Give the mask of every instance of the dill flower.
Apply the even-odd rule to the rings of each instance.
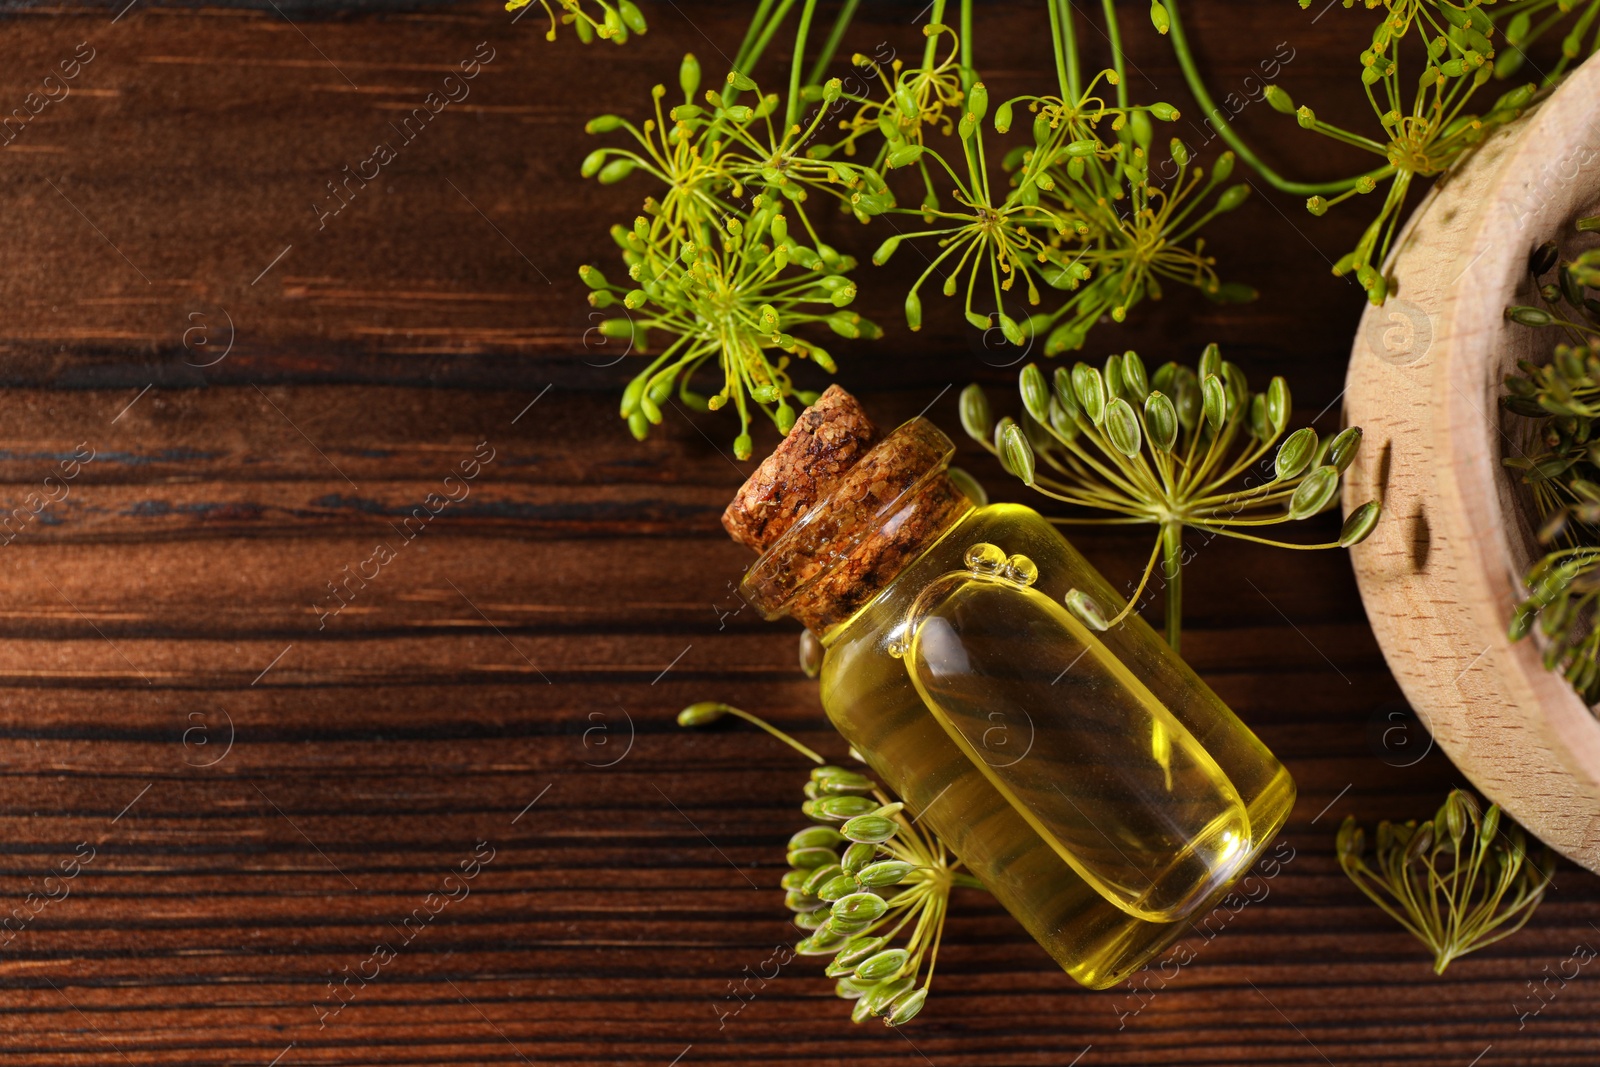
[[[648,28],[642,13],[633,0],[537,0],[551,23],[545,38],[550,41],[556,40],[558,22],[572,26],[581,42],[587,44],[598,38],[620,45],[626,42],[630,35],[644,35]],[[506,0],[505,11],[514,12],[529,7],[536,0]],[[598,10],[598,15],[590,14],[586,7],[591,1]],[[553,1],[563,12],[558,16],[551,6]]]

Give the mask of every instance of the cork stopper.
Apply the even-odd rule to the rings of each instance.
[[[818,501],[827,499],[846,474],[878,441],[879,432],[853,395],[833,384],[797,420],[786,437],[741,488],[722,516],[723,525],[733,540],[762,554],[775,542]]]
[[[790,615],[821,636],[873,598],[973,506],[945,473],[955,446],[926,419],[914,419],[882,438],[854,398],[834,385],[798,419],[787,438],[744,485],[722,519],[732,538],[762,554],[741,583],[741,593],[768,618]]]

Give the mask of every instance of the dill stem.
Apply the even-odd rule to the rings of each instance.
[[[1165,4],[1169,16],[1172,47],[1192,94],[1225,142],[1272,186],[1284,193],[1307,196],[1337,193],[1354,187],[1366,174],[1324,183],[1306,183],[1286,179],[1260,160],[1226,120],[1224,110],[1215,103],[1201,78],[1188,45],[1178,11],[1178,0],[1166,0]]]
[[[1165,600],[1166,640],[1175,653],[1179,652],[1180,646],[1182,611],[1182,547],[1183,525],[1177,522],[1165,522],[1161,528],[1161,541],[1163,553],[1163,568],[1166,581]]]
[[[818,0],[806,0],[800,19],[790,66],[790,80],[784,134],[785,137],[797,122],[802,102],[801,97],[801,76],[805,47],[812,19]]]

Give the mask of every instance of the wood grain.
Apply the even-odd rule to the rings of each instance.
[[[0,102],[19,100],[83,40],[98,50],[73,91],[0,152],[7,235],[0,249],[0,505],[19,506],[83,443],[96,455],[0,552],[0,914],[20,906],[73,856],[94,855],[26,925],[0,929],[0,1048],[7,1064],[1129,1064],[1591,1064],[1600,996],[1588,971],[1519,1022],[1534,985],[1595,938],[1597,882],[1569,864],[1527,931],[1434,977],[1419,947],[1350,887],[1331,854],[1339,819],[1426,816],[1458,775],[1404,718],[1343,557],[1207,545],[1192,568],[1185,653],[1296,774],[1301,797],[1284,838],[1295,851],[1262,900],[1195,933],[1193,965],[1102,994],[1080,990],[994,905],[975,892],[958,898],[928,1011],[904,1033],[852,1025],[814,962],[794,961],[740,1002],[730,992],[791,936],[776,886],[806,767],[763,735],[735,728],[682,732],[671,718],[684,703],[713,697],[756,709],[827,753],[844,756],[795,664],[795,628],[753,620],[729,593],[749,556],[723,536],[716,518],[750,467],[726,456],[726,423],[676,414],[642,446],[614,418],[623,369],[591,346],[576,265],[611,257],[604,227],[631,214],[643,187],[600,188],[576,177],[590,114],[638,109],[687,48],[707,59],[738,40],[740,5],[650,3],[651,33],[620,51],[545,43],[535,14],[514,25],[495,3],[161,7],[141,2],[113,23],[120,5],[3,6]],[[1358,210],[1312,220],[1292,199],[1257,195],[1216,238],[1224,273],[1262,288],[1257,305],[1222,309],[1177,292],[1128,329],[1090,342],[1186,359],[1213,337],[1253,375],[1290,374],[1301,418],[1331,420],[1361,295],[1326,271],[1365,223]],[[986,364],[953,307],[932,303],[921,335],[899,328],[895,292],[909,261],[870,276],[862,309],[890,328],[878,345],[837,345],[842,379],[885,425],[923,410],[953,428],[955,389],[973,378],[1007,389],[1016,369]],[[1283,40],[1296,50],[1281,83],[1335,122],[1366,107],[1345,93],[1369,23],[1360,13],[1195,0],[1189,28],[1217,87],[1236,85]],[[484,40],[496,50],[464,104],[448,111],[322,231],[310,204],[397,114]],[[1050,61],[1032,4],[994,2],[978,57],[995,94],[1038,84]],[[495,459],[335,615],[317,604],[484,442]],[[1311,175],[1354,162],[1254,104],[1238,121],[1273,160]],[[915,46],[916,3],[866,4],[853,47]],[[494,851],[460,898],[409,937],[403,923],[477,848]],[[1189,104],[1165,46],[1130,29],[1138,75],[1181,107]],[[1142,534],[1077,539],[1111,576],[1134,574],[1148,551]],[[335,1017],[327,982],[363,966],[381,941],[396,953]],[[972,447],[959,458],[1001,495],[1016,489]],[[838,223],[840,246],[870,251],[876,231]]]

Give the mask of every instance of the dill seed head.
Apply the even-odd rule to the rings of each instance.
[[[1474,796],[1454,789],[1430,821],[1379,824],[1373,864],[1366,862],[1366,836],[1352,816],[1345,819],[1336,836],[1336,850],[1342,869],[1363,893],[1428,947],[1435,957],[1435,973],[1442,973],[1453,960],[1501,939],[1521,928],[1541,901],[1553,874],[1554,857],[1546,848],[1534,857],[1527,854],[1525,837],[1519,827],[1502,828],[1500,809],[1492,804],[1486,813]]]
[[[856,1001],[851,1017],[857,1022],[877,1016],[893,1027],[911,1021],[926,1003],[951,890],[958,886],[978,887],[934,836],[905,817],[902,804],[892,801],[867,775],[824,764],[812,770],[802,811],[819,823],[796,832],[788,841],[789,871],[782,880],[786,904],[797,926],[809,934],[795,945],[800,955],[831,957],[824,973],[838,980],[835,989],[841,998]],[[849,791],[810,796],[820,785]],[[840,822],[842,811],[858,812]]]
[[[992,424],[989,403],[977,386],[968,386],[961,399],[962,422],[967,433],[1000,459],[1002,467],[1038,492],[1073,509],[1056,522],[1148,522],[1160,530],[1142,577],[1127,604],[1114,614],[1087,592],[1075,589],[1065,596],[1070,612],[1092,630],[1105,630],[1120,623],[1139,601],[1160,560],[1168,590],[1168,640],[1177,646],[1184,529],[1299,549],[1348,547],[1369,535],[1379,519],[1381,506],[1374,500],[1353,511],[1338,540],[1324,545],[1291,544],[1262,537],[1259,527],[1308,519],[1335,505],[1342,476],[1357,457],[1362,438],[1359,428],[1348,428],[1326,439],[1307,426],[1285,436],[1292,407],[1289,385],[1275,377],[1262,392],[1253,392],[1242,371],[1211,344],[1192,368],[1171,361],[1149,374],[1137,352],[1114,354],[1099,367],[1084,363],[1056,369],[1051,384],[1032,363],[1020,371],[1021,422],[1006,417]],[[1105,518],[1083,517],[1083,511],[1105,512]]]
[[[1600,282],[1600,255],[1588,249],[1564,260],[1558,242],[1550,241],[1535,249],[1528,262],[1530,281],[1554,274],[1555,280],[1536,289],[1544,306],[1516,306],[1506,309],[1507,319],[1524,326],[1558,330],[1563,336],[1545,366],[1523,361],[1517,374],[1507,376],[1502,404],[1511,413],[1534,420],[1527,447],[1503,458],[1504,466],[1519,473],[1530,490],[1540,519],[1539,538],[1548,551],[1524,576],[1528,595],[1514,610],[1508,630],[1514,641],[1528,636],[1537,627],[1543,638],[1543,658],[1548,669],[1559,670],[1587,703],[1600,702],[1600,635],[1595,608],[1600,601],[1600,301],[1592,292]],[[1576,228],[1582,234],[1600,225],[1598,218],[1580,220]]]

